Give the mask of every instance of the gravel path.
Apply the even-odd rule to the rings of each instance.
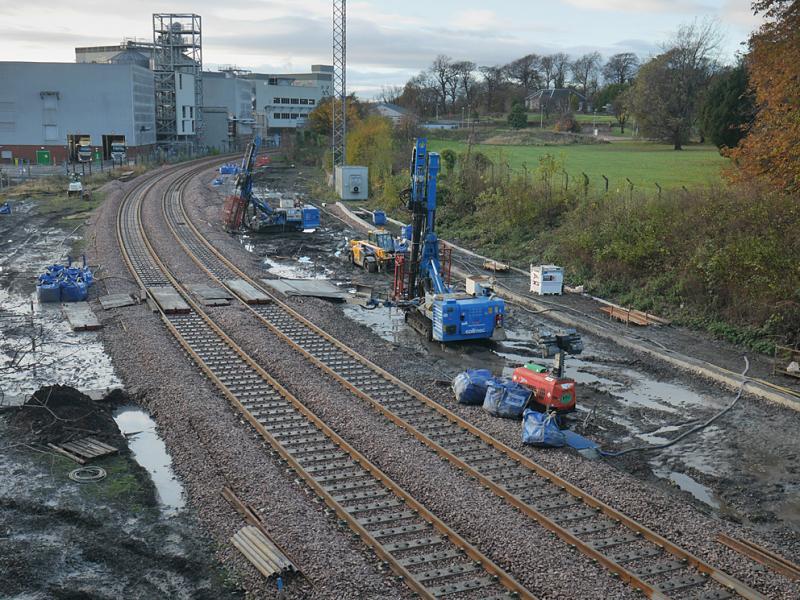
[[[430,396],[446,405],[461,416],[585,490],[773,598],[800,598],[800,587],[772,574],[713,541],[715,532],[723,531],[751,539],[795,560],[800,556],[800,542],[792,531],[773,531],[768,540],[758,532],[727,523],[699,511],[676,494],[670,494],[646,484],[604,462],[587,460],[569,451],[537,450],[520,444],[518,423],[491,418],[479,409],[455,405],[448,392],[431,382],[441,376],[418,361],[403,360],[397,348],[374,335],[369,329],[343,318],[339,307],[316,299],[291,300],[294,307],[313,321]],[[346,437],[387,470],[391,476],[417,494],[415,479],[419,479],[419,494],[430,507],[448,521],[471,509],[448,499],[449,490],[432,489],[449,487],[436,482],[452,481],[452,469],[430,470],[437,476],[427,484],[419,469],[410,469],[410,461],[419,466],[427,465],[430,458],[418,443],[406,444],[409,438],[366,409],[363,402],[347,395],[332,381],[321,391],[299,356],[275,343],[265,328],[249,323],[236,310],[221,309],[216,312],[236,336],[280,380],[287,384]],[[191,187],[189,211],[194,222],[230,257],[245,270],[256,276],[265,276],[253,255],[243,250],[235,239],[222,233],[215,220],[218,214],[216,193],[198,179]],[[515,515],[504,515],[502,505],[470,489],[469,483],[456,476],[456,498],[468,497],[483,508],[476,513],[482,516],[472,530],[479,544],[492,544],[492,539],[483,540],[481,526],[489,512],[501,517],[487,527],[506,532],[505,524],[514,523],[513,531],[530,531],[531,525],[516,524]],[[551,580],[538,573],[540,585],[535,588],[539,594],[558,589],[568,597],[581,597],[583,581],[575,582],[573,577],[565,578],[559,565],[584,560],[573,553],[556,561],[556,573]],[[529,533],[521,554],[538,552],[534,539],[550,553],[559,553],[560,542]],[[502,545],[511,570],[522,579],[516,559],[515,543]],[[588,597],[596,597],[596,584],[609,578],[603,573],[598,580],[593,578]],[[761,407],[768,419],[776,409],[766,403]],[[604,597],[624,597],[629,591],[620,590]],[[580,572],[589,576],[581,564]]]
[[[271,455],[270,451],[249,425],[243,422],[182,351],[161,322],[145,305],[105,311],[95,307],[104,323],[102,338],[119,374],[134,398],[151,412],[173,458],[174,469],[185,485],[189,502],[218,545],[217,555],[235,582],[256,598],[275,598],[274,588],[232,547],[228,540],[244,522],[219,494],[226,484],[261,513],[271,533],[309,576],[314,586],[295,576],[287,580],[288,598],[409,598],[414,595],[403,585],[388,575],[373,553],[347,531],[340,529],[335,518],[327,514],[317,498]],[[121,184],[109,191],[106,202],[93,219],[88,247],[102,285],[110,294],[135,290],[117,248],[115,222],[121,195],[132,184]]]

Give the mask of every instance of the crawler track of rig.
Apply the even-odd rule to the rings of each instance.
[[[189,306],[189,310],[176,315],[159,309],[162,320],[182,347],[239,412],[322,500],[412,589],[424,598],[448,597],[497,599],[524,598],[535,600],[533,595],[414,499],[342,439],[242,351],[203,311],[172,276],[153,250],[142,223],[141,205],[157,183],[173,178],[162,197],[165,204],[180,195],[185,183],[210,164],[206,161],[200,165],[176,170],[149,180],[126,195],[121,202],[117,220],[117,233],[124,260],[141,287],[172,287]]]
[[[651,598],[690,598],[698,600],[723,600],[729,598],[763,599],[761,594],[553,473],[459,417],[438,403],[415,390],[309,321],[275,296],[268,288],[239,269],[212,245],[191,222],[179,193],[163,200],[164,216],[175,237],[195,263],[248,307],[261,322],[302,355],[390,420],[525,514]],[[268,304],[248,305],[226,281],[241,278],[271,298]]]

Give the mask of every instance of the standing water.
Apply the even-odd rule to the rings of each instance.
[[[185,505],[185,497],[183,487],[173,472],[171,458],[163,441],[155,431],[155,423],[148,413],[134,405],[124,405],[114,411],[113,417],[123,435],[127,438],[129,447],[135,460],[150,474],[157,491],[159,500],[165,513],[170,514],[177,514]]]

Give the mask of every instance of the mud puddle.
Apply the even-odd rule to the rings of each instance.
[[[156,431],[156,424],[147,412],[135,405],[129,404],[115,408],[112,415],[122,434],[126,437],[132,456],[140,466],[148,472],[155,486],[160,505],[166,514],[175,514],[185,506],[185,498],[183,486],[173,472],[171,458],[163,441]]]
[[[58,227],[48,226],[46,220],[36,215],[35,203],[31,201],[15,202],[13,215],[0,217],[0,321],[0,398],[12,398],[29,394],[46,384],[59,383],[85,390],[106,389],[121,385],[108,358],[95,332],[72,332],[58,304],[40,304],[36,297],[36,278],[48,265],[65,260],[70,247],[80,236]]]

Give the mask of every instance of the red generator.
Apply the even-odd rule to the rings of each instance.
[[[519,367],[514,370],[512,377],[514,381],[532,390],[533,395],[530,407],[541,412],[549,412],[554,411],[560,414],[575,412],[576,402],[576,384],[574,380],[569,378],[559,378],[545,367],[534,364],[528,364],[523,367]]]

